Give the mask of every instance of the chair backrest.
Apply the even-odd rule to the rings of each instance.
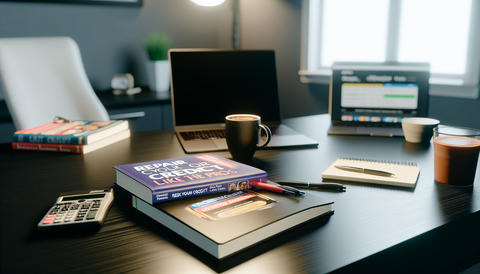
[[[83,64],[78,46],[71,37],[39,37],[37,38],[0,38],[0,74],[4,88],[4,96],[10,113],[17,130],[29,128],[43,124],[53,120],[56,115],[72,120],[82,120],[103,121],[110,120],[105,108],[96,95],[87,77]]]

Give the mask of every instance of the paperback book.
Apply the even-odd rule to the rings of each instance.
[[[12,149],[17,150],[39,151],[60,152],[68,153],[85,154],[99,149],[122,140],[126,139],[130,137],[130,128],[114,135],[105,138],[91,144],[81,145],[50,144],[46,143],[28,143],[12,142]]]
[[[133,207],[191,242],[219,260],[230,256],[295,227],[333,212],[332,206],[333,202],[308,192],[302,196],[285,195],[261,190],[257,192],[250,190],[242,190],[225,194],[211,194],[203,196],[199,196],[159,203],[152,205],[137,197],[132,194],[132,203]]]
[[[267,173],[263,170],[215,155],[203,154],[198,155],[191,155],[178,158],[114,166],[116,172],[117,184],[131,193],[150,204],[193,196],[202,195],[219,192],[231,192],[250,188],[250,180],[261,181],[267,181]]]
[[[90,144],[123,131],[129,128],[128,121],[124,120],[98,121],[66,121],[62,119],[60,120],[56,120],[33,128],[16,131],[13,135],[12,142],[17,143],[31,143],[54,144],[59,144],[82,145]]]

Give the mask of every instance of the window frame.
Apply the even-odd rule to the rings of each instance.
[[[472,0],[471,5],[471,14],[467,55],[466,72],[463,76],[455,75],[431,73],[430,82],[430,87],[429,94],[433,96],[441,96],[474,99],[478,99],[479,95],[480,61],[480,19],[480,1]],[[319,50],[313,50],[320,48],[321,30],[321,10],[324,0],[303,0],[302,5],[301,60],[299,74],[301,83],[324,84],[329,84],[329,79],[332,72],[330,67],[323,67],[320,65]],[[400,10],[401,0],[389,0],[389,24],[387,38],[387,61],[395,61],[398,53],[398,44],[400,25]],[[317,30],[314,36],[309,35],[309,23],[316,24]],[[311,16],[312,13],[318,16]],[[313,60],[317,60],[316,64]]]

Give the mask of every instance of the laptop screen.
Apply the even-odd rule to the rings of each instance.
[[[383,63],[379,64],[365,63],[335,63],[332,67],[330,113],[333,121],[381,123],[400,123],[404,117],[428,117],[428,98],[430,67],[428,63]]]
[[[226,115],[233,114],[253,114],[261,116],[263,123],[277,123],[281,122],[279,95],[276,67],[275,52],[270,50],[189,50],[172,49],[169,53],[171,68],[171,83],[175,125],[177,126],[224,123]]]

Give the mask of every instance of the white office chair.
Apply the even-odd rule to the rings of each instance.
[[[0,75],[3,83],[5,100],[15,126],[17,130],[34,127],[51,121],[57,116],[72,120],[108,121],[109,117],[106,110],[94,92],[88,79],[85,71],[78,46],[71,37],[45,37],[43,38],[0,38]]]

